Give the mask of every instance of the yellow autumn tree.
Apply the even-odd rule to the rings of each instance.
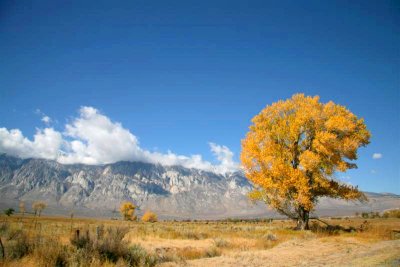
[[[358,167],[353,161],[357,159],[357,149],[369,143],[370,135],[363,120],[358,118],[346,108],[331,102],[325,104],[320,102],[318,96],[311,97],[297,94],[290,99],[278,102],[266,107],[252,119],[252,123],[246,136],[242,141],[241,162],[246,176],[257,188],[249,194],[251,199],[264,201],[267,205],[290,218],[297,220],[297,229],[308,229],[309,217],[320,197],[342,198],[347,200],[366,199],[365,195],[355,187],[341,182],[335,178],[335,173]]]
[[[135,217],[134,213],[136,208],[134,204],[128,201],[126,201],[122,203],[120,207],[120,212],[123,217],[124,220],[134,220],[135,218]]]
[[[142,219],[140,219],[144,222],[157,222],[158,220],[157,216],[154,212],[148,211],[146,211],[142,217]]]

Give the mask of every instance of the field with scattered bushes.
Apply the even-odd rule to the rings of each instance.
[[[311,231],[294,231],[295,223],[289,220],[239,220],[211,221],[170,221],[148,222],[51,217],[39,217],[14,215],[0,217],[0,266],[7,266],[301,266],[319,266],[323,265],[344,266],[348,265],[365,266],[396,266],[400,261],[400,219],[387,217],[383,218],[325,218],[311,221]]]

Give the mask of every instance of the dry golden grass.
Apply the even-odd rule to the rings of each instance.
[[[293,231],[295,224],[288,220],[274,220],[270,222],[243,221],[161,222],[149,223],[114,220],[88,219],[74,219],[58,217],[40,217],[42,218],[12,216],[8,218],[0,216],[0,235],[6,248],[6,258],[0,264],[4,266],[151,266],[155,264],[166,266],[184,265],[205,266],[241,266],[263,266],[262,261],[252,258],[257,257],[262,259],[268,256],[279,266],[286,259],[295,265],[304,253],[311,254],[309,247],[318,251],[316,262],[323,264],[324,255],[335,255],[335,252],[350,255],[356,251],[361,251],[368,256],[368,248],[375,253],[370,255],[372,267],[374,261],[378,263],[396,261],[396,254],[384,252],[383,247],[392,246],[396,247],[400,240],[390,241],[394,238],[392,229],[400,229],[400,220],[395,218],[377,219],[367,219],[357,218],[324,220],[330,224],[342,226],[334,229],[327,229],[321,222],[312,221],[312,231]],[[90,241],[76,240],[76,229],[80,229],[80,237],[84,239],[88,235]],[[28,249],[17,242],[18,238],[27,238]],[[360,258],[359,263],[368,267],[368,261]],[[123,235],[118,239],[114,238],[119,235]],[[380,247],[380,243],[388,245]],[[396,243],[381,243],[386,241]],[[337,261],[342,264],[346,262]]]

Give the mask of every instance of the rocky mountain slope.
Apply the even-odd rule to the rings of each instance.
[[[52,213],[65,214],[72,211],[76,214],[90,216],[114,216],[122,200],[133,201],[139,208],[139,213],[145,210],[153,210],[162,217],[182,219],[186,218],[211,219],[231,217],[243,217],[270,216],[277,215],[270,211],[261,203],[255,205],[248,201],[246,194],[253,187],[241,173],[222,175],[195,169],[189,169],[178,166],[164,166],[138,162],[120,162],[98,166],[83,165],[79,164],[71,165],[64,165],[51,160],[35,159],[22,159],[8,156],[3,154],[0,158],[0,208],[11,207],[17,207],[20,200],[24,200],[28,207],[34,200],[44,200],[49,206],[45,212]],[[367,194],[371,200],[367,203],[347,202],[340,200],[322,199],[318,207],[318,213],[335,215],[340,214],[352,214],[356,211],[377,211],[400,206],[400,200],[399,196],[388,194],[372,194]]]

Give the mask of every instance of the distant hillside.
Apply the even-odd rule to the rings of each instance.
[[[221,175],[196,169],[189,169],[178,166],[164,166],[138,162],[120,162],[98,166],[77,164],[73,165],[64,165],[51,160],[35,159],[22,159],[8,156],[3,154],[0,158],[0,208],[11,207],[17,208],[19,200],[25,200],[28,208],[34,200],[45,200],[48,204],[47,213],[56,214],[67,214],[72,211],[76,214],[82,216],[98,216],[107,217],[118,216],[117,212],[120,203],[124,200],[130,200],[139,206],[139,213],[149,209],[156,212],[163,218],[186,219],[184,218],[213,219],[233,217],[277,216],[261,203],[254,205],[248,201],[246,194],[251,190],[252,186],[244,176],[239,172],[226,175]],[[370,200],[366,203],[353,202],[331,199],[321,199],[317,210],[317,214],[332,215],[351,215],[358,211],[380,211],[400,206],[400,196],[391,194],[366,193]]]

